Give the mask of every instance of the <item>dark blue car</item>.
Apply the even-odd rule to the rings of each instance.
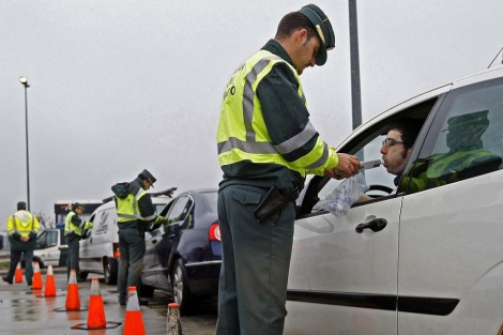
[[[174,301],[179,304],[180,312],[184,314],[194,309],[200,302],[202,298],[216,294],[218,290],[218,281],[221,264],[221,246],[220,231],[217,216],[217,189],[205,189],[186,192],[177,196],[160,213],[168,219],[165,226],[146,234],[146,252],[142,277],[142,284],[139,289],[140,295],[148,296],[153,294],[154,288],[172,292]]]

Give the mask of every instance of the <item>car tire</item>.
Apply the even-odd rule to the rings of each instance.
[[[171,275],[172,291],[173,299],[179,306],[179,310],[181,315],[185,315],[189,314],[194,311],[195,307],[196,307],[195,302],[195,296],[191,292],[189,288],[185,268],[181,259],[177,259],[173,267]]]
[[[85,282],[87,280],[89,273],[87,272],[83,272],[79,271],[77,275],[77,282]]]
[[[105,259],[103,267],[104,279],[105,284],[110,285],[114,285],[118,282],[117,281],[118,268],[116,260],[109,259]]]
[[[138,295],[141,297],[152,297],[154,293],[154,287],[147,285],[143,284],[140,279],[140,282],[137,288]]]

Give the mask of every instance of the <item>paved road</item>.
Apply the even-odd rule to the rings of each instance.
[[[87,333],[82,330],[72,330],[71,327],[79,323],[87,323],[88,311],[76,312],[55,312],[55,308],[64,307],[66,299],[66,274],[55,274],[58,291],[58,296],[54,298],[45,298],[31,292],[26,284],[19,284],[9,285],[0,280],[0,334],[33,335],[48,335],[61,334],[82,335]],[[141,306],[142,315],[147,335],[166,334],[166,313],[167,305],[171,300],[169,294],[159,291],[155,291],[154,297],[149,300],[149,306]],[[197,314],[187,317],[182,317],[181,321],[185,335],[213,335],[216,321],[216,303],[213,301],[203,302],[201,309]],[[115,286],[107,286],[100,280],[101,293],[104,302],[107,321],[124,323],[125,307],[118,305]],[[82,306],[87,306],[89,301],[91,279],[79,284],[79,293]],[[123,334],[123,324],[117,328],[113,329],[90,331],[90,335]]]

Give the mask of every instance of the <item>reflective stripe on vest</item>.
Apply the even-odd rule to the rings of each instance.
[[[318,133],[310,121],[303,130],[291,138],[277,145],[273,145],[263,118],[260,101],[256,95],[256,90],[259,83],[271,70],[275,64],[282,62],[288,65],[297,79],[298,85],[298,94],[305,103],[301,82],[296,70],[286,61],[268,51],[261,50],[244,63],[233,75],[228,83],[224,94],[217,135],[217,146],[220,166],[224,166],[247,160],[256,163],[269,163],[282,165],[305,176],[307,169],[316,169],[322,167],[327,161],[329,154],[329,148],[319,137],[316,145],[317,151],[314,155],[308,154],[293,162],[286,161],[282,155],[290,153],[302,147]]]
[[[117,209],[118,223],[125,222],[136,220],[151,220],[151,216],[145,218],[141,216],[141,215],[138,209],[138,201],[148,192],[140,187],[136,195],[129,194],[125,199],[121,199],[117,197],[116,198],[118,204]],[[126,210],[132,214],[121,212],[119,210],[124,210],[124,201],[125,203],[129,197],[132,203],[132,208],[129,208]],[[153,214],[154,219],[156,216],[156,214]]]

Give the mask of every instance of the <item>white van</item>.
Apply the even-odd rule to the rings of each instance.
[[[118,232],[116,208],[112,197],[103,200],[106,202],[95,210],[90,219],[94,225],[93,227],[80,242],[79,263],[79,280],[86,280],[89,273],[104,274],[105,284],[112,285],[117,283],[118,263],[120,258]],[[152,201],[158,214],[172,199],[170,196],[176,188],[173,188],[166,191],[151,193]]]

